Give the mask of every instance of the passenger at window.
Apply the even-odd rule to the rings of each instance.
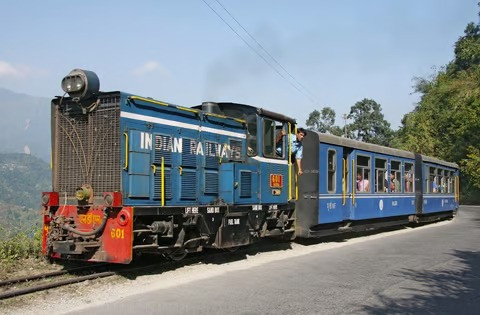
[[[302,163],[301,165],[301,160],[303,156],[303,146],[302,141],[307,134],[306,130],[302,128],[297,128],[297,135],[291,134],[289,138],[291,149],[292,161],[295,161],[297,168],[297,173],[299,176],[303,174]],[[286,135],[286,132],[283,128],[277,136],[276,140],[277,146],[276,151],[277,155],[282,156],[282,146],[277,144],[281,144],[282,137]]]
[[[413,191],[412,187],[413,185],[413,181],[412,174],[410,173],[405,173],[405,192],[411,192]]]
[[[438,193],[438,190],[437,177],[435,176],[432,183],[432,192],[434,193]]]
[[[395,172],[392,172],[390,175],[390,191],[393,192],[399,192],[400,190],[400,184],[398,180],[397,180],[395,176]]]
[[[361,172],[360,172],[358,173],[357,174],[357,178],[356,182],[357,186],[357,191],[360,192],[368,192],[370,191],[368,177],[367,179],[366,175],[364,179],[363,176]]]

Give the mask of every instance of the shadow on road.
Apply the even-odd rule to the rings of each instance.
[[[405,269],[395,276],[402,278],[401,290],[409,293],[408,295],[392,297],[387,296],[381,292],[377,294],[377,300],[374,305],[367,305],[361,306],[364,312],[372,314],[383,314],[387,313],[406,314],[478,314],[478,308],[480,304],[480,252],[464,251],[456,251],[452,254],[455,267],[451,269],[418,271],[410,269]]]

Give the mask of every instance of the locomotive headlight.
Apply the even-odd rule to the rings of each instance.
[[[78,69],[74,69],[65,77],[62,79],[61,86],[64,92],[69,94],[74,100],[78,101],[84,99],[88,99],[96,95],[99,91],[100,86],[98,76],[94,72],[86,70]]]

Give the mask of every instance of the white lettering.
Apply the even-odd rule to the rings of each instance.
[[[182,145],[183,139],[181,138],[174,138],[173,152],[176,153],[174,152],[182,153]]]
[[[204,155],[203,146],[201,142],[199,142],[196,149],[196,155]]]

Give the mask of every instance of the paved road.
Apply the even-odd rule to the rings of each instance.
[[[400,233],[297,257],[289,258],[244,270],[226,273],[219,276],[174,287],[131,296],[116,302],[82,310],[79,314],[270,314],[330,314],[363,313],[376,314],[393,313],[480,314],[480,207],[463,206],[453,222],[432,227],[412,230],[407,233]]]

